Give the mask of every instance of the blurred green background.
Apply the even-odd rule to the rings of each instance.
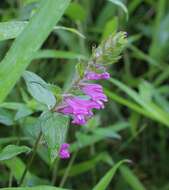
[[[169,155],[169,66],[169,56],[168,52],[169,46],[169,0],[126,0],[122,1],[90,0],[73,0],[58,25],[75,29],[77,30],[72,32],[62,29],[54,30],[42,46],[43,50],[31,64],[28,69],[38,74],[48,82],[57,84],[61,87],[66,88],[70,83],[71,78],[74,74],[75,66],[79,61],[85,61],[91,54],[92,48],[96,46],[110,34],[119,31],[126,31],[128,34],[128,43],[122,57],[118,63],[110,66],[109,71],[113,79],[103,83],[109,99],[105,110],[97,111],[95,117],[89,121],[87,126],[82,127],[70,126],[68,136],[68,142],[71,142],[72,155],[71,160],[65,161],[57,161],[54,165],[50,166],[46,152],[44,147],[39,148],[38,153],[30,169],[30,176],[27,177],[27,184],[31,185],[48,184],[59,185],[69,188],[81,190],[90,190],[111,167],[113,163],[123,159],[129,159],[133,163],[122,165],[110,183],[108,190],[169,190],[169,171],[168,167]],[[33,108],[36,104],[27,93],[24,82],[20,80],[7,98],[5,102],[23,102],[26,108],[22,110],[12,109],[7,105],[0,109],[0,147],[10,143],[20,141],[20,144],[32,144],[36,131],[34,124],[39,112],[35,111],[29,116],[27,106]],[[0,22],[15,21],[28,21],[36,11],[38,4],[38,0],[1,0],[0,5]],[[0,187],[8,186],[9,181],[10,171],[14,171],[11,182],[14,186],[21,174],[20,170],[27,161],[27,156],[21,156],[2,164],[0,162]],[[0,40],[0,59],[2,59],[14,40]],[[16,115],[19,111],[24,113],[21,118],[16,119]]]

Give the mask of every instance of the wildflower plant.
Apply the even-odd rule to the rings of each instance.
[[[96,48],[94,49],[91,57],[87,63],[81,63],[77,64],[76,69],[76,74],[72,80],[71,85],[67,90],[63,91],[56,85],[47,83],[37,75],[29,71],[26,71],[23,76],[26,82],[28,90],[33,97],[40,103],[43,105],[46,105],[39,119],[39,122],[41,127],[40,131],[40,136],[44,138],[49,150],[50,156],[52,162],[58,157],[65,159],[70,158],[69,146],[66,142],[66,136],[70,119],[72,124],[81,126],[85,125],[90,118],[94,115],[93,110],[97,110],[104,109],[106,101],[108,103],[108,99],[104,92],[102,85],[95,83],[101,80],[107,80],[111,77],[108,71],[109,65],[116,62],[120,59],[121,53],[127,41],[125,32],[120,32],[114,35],[111,35],[105,40]]]

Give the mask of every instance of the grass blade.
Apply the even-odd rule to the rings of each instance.
[[[106,189],[114,176],[119,167],[123,164],[129,162],[129,160],[123,160],[121,161],[120,161],[111,168],[99,182],[94,188],[93,190],[106,190]]]
[[[113,78],[112,77],[109,81],[113,83],[113,84],[119,88],[124,92],[131,98],[139,105],[143,108],[149,113],[150,117],[152,117],[156,120],[168,127],[169,127],[168,116],[169,116],[167,112],[166,112],[153,102],[152,101],[150,102],[147,101],[143,98],[135,91],[123,83]]]
[[[27,24],[27,22],[19,21],[11,21],[7,22],[4,22],[0,23],[0,41],[11,39],[15,38],[20,34]]]
[[[46,50],[41,50],[36,53],[35,52],[35,57],[33,58],[38,59],[52,58],[59,59],[80,59],[85,60],[88,58],[86,57],[81,54],[76,53],[74,52],[66,51],[52,50],[48,49]]]
[[[28,24],[30,22],[24,21],[11,21],[7,22],[1,22],[0,25],[0,41],[2,41],[16,38],[25,28]],[[65,30],[75,34],[80,37],[83,38],[85,38],[85,36],[77,30],[75,28],[60,26],[56,26],[52,29],[55,30]]]
[[[131,188],[132,186],[132,190],[146,190],[144,186],[143,185],[132,171],[126,166],[121,166],[120,171],[120,172],[125,180],[130,186]]]
[[[32,18],[21,34],[16,39],[5,57],[0,64],[1,64],[0,73],[0,102],[2,102],[8,94],[12,88],[18,80],[26,68],[31,62],[33,58],[34,53],[40,48],[44,41],[50,33],[63,14],[68,5],[70,1],[71,0],[51,0],[49,1],[43,0],[40,4],[39,9],[35,15]],[[49,11],[50,9],[50,13],[49,15]]]
[[[124,5],[125,4],[118,0],[109,0],[109,1],[118,6],[123,10],[126,15],[127,21],[128,19],[128,12],[127,7]]]

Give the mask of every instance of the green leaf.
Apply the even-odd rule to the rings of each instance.
[[[24,105],[22,107],[21,105],[17,112],[15,116],[15,121],[30,115],[34,112],[31,110],[31,109]]]
[[[75,34],[80,37],[85,39],[85,36],[80,32],[76,29],[74,28],[62,26],[55,26],[54,29],[57,30],[64,30]]]
[[[106,39],[110,34],[115,34],[117,32],[118,26],[118,19],[119,18],[115,17],[114,18],[108,21],[105,26],[103,33],[102,39]]]
[[[121,137],[118,133],[114,132],[114,129],[109,127],[110,128],[98,128],[93,130],[94,134],[105,137],[106,138],[121,139]]]
[[[24,71],[31,62],[35,53],[42,45],[56,24],[60,19],[68,5],[70,1],[71,0],[51,0],[49,1],[43,0],[41,1],[40,2],[39,7],[37,11],[33,16],[28,24],[22,32],[14,42],[12,46],[0,64],[1,65],[0,70],[0,102],[2,102],[14,86],[23,73]],[[50,13],[49,15],[49,11],[50,9]]]
[[[80,77],[81,78],[85,77],[84,76],[85,71],[85,67],[84,63],[78,63],[76,66],[76,70]]]
[[[139,180],[135,174],[126,166],[121,166],[120,168],[120,172],[122,175],[125,181],[129,184],[132,189],[133,190],[146,190],[146,189],[143,185]]]
[[[137,112],[138,113],[139,113],[146,116],[147,117],[148,117],[152,118],[150,114],[145,110],[143,110],[141,106],[138,105],[134,102],[130,101],[125,98],[119,96],[118,94],[111,92],[107,89],[104,90],[107,96],[114,101],[115,101],[125,106],[126,106],[131,109]]]
[[[86,13],[85,9],[79,4],[74,2],[72,3],[70,3],[70,4],[65,13],[65,14],[71,18],[73,20],[78,21],[76,20],[80,21],[84,21],[86,17]]]
[[[34,58],[37,59],[51,58],[60,59],[81,59],[86,60],[86,57],[80,54],[68,51],[64,51],[52,50],[41,50],[36,53],[35,54]]]
[[[166,112],[153,102],[152,101],[150,102],[145,99],[139,95],[136,91],[132,90],[131,88],[119,81],[113,78],[112,78],[108,80],[111,82],[123,91],[130,97],[139,105],[143,108],[145,109],[145,114],[147,114],[148,112],[149,117],[150,117],[160,122],[166,126],[169,127],[169,114]]]
[[[128,44],[128,48],[132,50],[133,54],[133,56],[140,60],[143,60],[152,65],[157,67],[157,68],[161,69],[163,68],[159,65],[157,60],[155,59],[154,59],[139,49],[135,46],[131,44]],[[131,41],[131,38],[130,39]]]
[[[26,82],[29,93],[38,101],[48,106],[48,108],[52,108],[56,103],[56,101],[55,97],[52,92],[47,89],[48,84],[41,78],[37,75],[31,72],[27,71],[25,71],[23,75],[24,78]]]
[[[19,187],[15,188],[17,187],[11,188],[0,188],[0,190],[69,190],[67,189],[59,188],[51,186],[44,186],[46,185],[42,186],[30,187]]]
[[[12,174],[17,181],[18,182],[20,181],[21,177],[22,176],[24,171],[26,167],[26,166],[23,161],[19,158],[18,157],[14,157],[13,159],[3,161],[3,162],[10,170]],[[31,186],[29,185],[33,186],[41,184],[42,185],[46,185],[48,182],[48,184],[50,183],[46,180],[41,179],[34,175],[28,171],[25,178],[23,185],[26,186]]]
[[[4,138],[0,138],[0,145],[4,144],[8,144],[12,142],[12,143],[16,143],[18,140],[18,138],[19,137],[2,137]],[[21,141],[27,141],[31,139],[27,137],[20,137],[19,141],[20,140]]]
[[[65,141],[66,136],[68,127],[68,123],[69,121],[68,117],[58,113],[54,112],[55,113],[47,112],[45,113],[43,113],[40,119],[41,119],[41,125],[43,134],[49,150],[51,161],[52,162],[55,160],[58,155],[58,152],[60,147]]]
[[[4,109],[0,108],[0,123],[4,124],[5,125],[10,126],[14,124],[14,119],[12,114],[8,111]]]
[[[16,38],[24,29],[28,24],[28,22],[26,21],[11,21],[7,22],[1,22],[0,25],[0,41],[12,39]],[[64,30],[74,33],[82,38],[85,38],[85,36],[77,30],[73,28],[61,26],[56,26],[52,29],[55,30]]]
[[[29,147],[25,146],[9,145],[7,146],[3,149],[2,150],[0,153],[0,161],[7,160],[12,158],[22,153],[29,152],[30,152],[31,149]]]
[[[41,130],[40,122],[40,118],[30,117],[26,117],[28,118],[25,118],[22,124],[23,128],[23,130],[24,134],[28,137],[31,137],[33,140],[38,138],[38,136]]]
[[[22,2],[24,6],[28,4],[34,3],[40,1],[38,0],[23,0],[23,2]]]
[[[107,163],[112,165],[113,163],[113,162],[110,155],[106,152],[103,152],[97,155],[93,158],[89,160],[75,164],[72,166],[70,171],[69,172],[69,176],[76,176],[86,172],[96,167],[96,165],[104,163]],[[66,170],[66,168],[65,168],[61,170],[60,170],[58,174],[59,175],[63,176]]]
[[[113,166],[105,175],[93,189],[94,190],[105,190],[107,189],[109,184],[114,176],[116,172],[122,164],[127,163],[129,163],[129,160],[123,160],[121,161],[120,161]]]
[[[61,97],[62,89],[60,87],[54,84],[50,84],[48,83],[47,89],[49,89],[55,96],[60,95]]]
[[[18,157],[14,157],[13,159],[3,161],[4,164],[9,168],[12,173],[14,177],[17,181],[18,182],[19,182],[24,171],[26,166],[25,165],[23,161]],[[25,182],[31,178],[32,178],[32,176],[30,172],[28,171],[24,181]]]
[[[169,32],[168,34],[169,26],[169,14],[168,14],[162,18],[162,19],[158,21],[156,28],[154,28],[154,34],[152,43],[150,49],[150,56],[156,60],[157,60],[157,63],[161,63],[161,62],[165,61],[165,60],[168,55],[169,41]],[[161,14],[161,12],[161,10],[160,10],[156,12],[160,14]],[[165,11],[162,12],[163,14]],[[158,50],[160,49],[161,51]]]
[[[76,135],[77,141],[72,144],[71,145],[70,149],[72,152],[78,150],[87,146],[91,146],[93,144],[105,139],[105,136],[103,135],[98,135],[94,133],[94,131],[92,132],[95,134],[85,134],[81,132],[77,132]],[[105,127],[115,133],[119,132],[129,127],[129,123],[125,122],[119,122],[121,123],[117,123],[114,125]],[[94,128],[93,130],[95,130]]]
[[[147,102],[151,102],[152,101],[153,93],[153,88],[148,82],[144,81],[143,81],[139,84],[139,92],[140,96],[146,100]]]
[[[124,3],[119,0],[107,0],[118,6],[123,10],[126,15],[128,21],[128,12],[127,8],[124,4]]]
[[[8,22],[4,22],[0,23],[0,41],[10,39],[16,38],[22,31],[26,26],[28,22],[18,21],[12,21]]]
[[[15,102],[3,102],[5,103],[1,103],[0,106],[0,107],[12,110],[19,110],[21,106],[26,106],[26,104]]]

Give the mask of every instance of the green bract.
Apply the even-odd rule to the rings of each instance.
[[[118,33],[111,35],[106,39],[102,42],[101,43],[94,51],[92,57],[94,62],[98,64],[105,65],[107,65],[115,63],[121,58],[121,54],[123,50],[127,43],[126,32],[118,32]]]

